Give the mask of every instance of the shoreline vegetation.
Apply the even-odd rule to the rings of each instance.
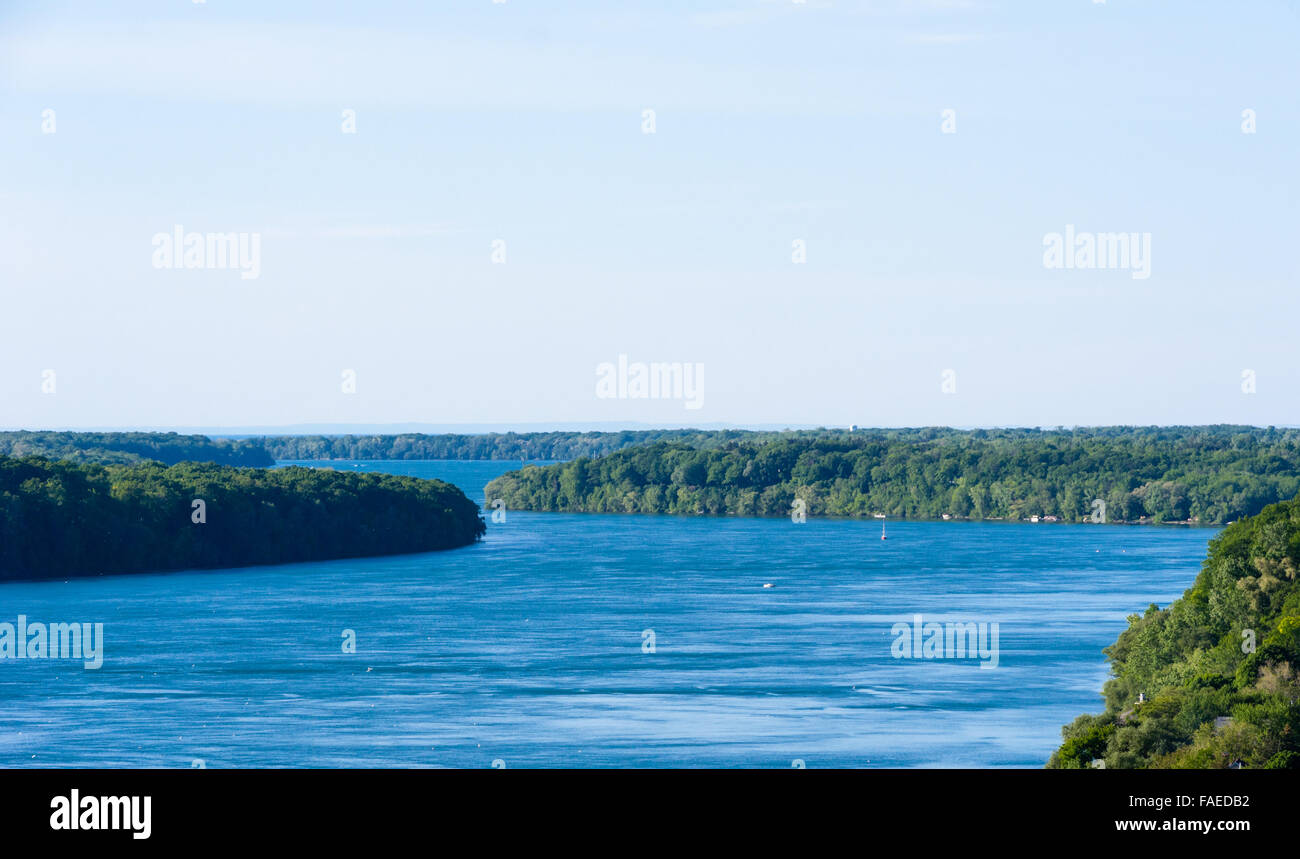
[[[1105,652],[1111,664],[1111,679],[1104,685],[1105,713],[1081,716],[1062,729],[1063,743],[1048,761],[1047,768],[1163,768],[1186,769],[1229,768],[1300,769],[1300,530],[1299,498],[1268,506],[1256,516],[1233,523],[1210,541],[1207,557],[1192,587],[1162,611],[1154,603],[1142,614],[1128,617],[1129,626]]]
[[[444,481],[389,475],[291,467],[277,469],[243,468],[207,463],[108,465],[33,457],[0,457],[0,581],[35,580],[132,573],[243,567],[434,551],[469,545],[481,538],[486,529],[477,504]]]
[[[524,465],[489,484],[489,495],[510,509],[561,512],[651,513],[787,517],[801,500],[804,515],[843,518],[949,519],[1137,524],[1223,525],[1300,493],[1300,430],[1227,425],[1206,426],[976,429],[926,428],[769,431],[684,429],[607,432],[265,436],[235,440],[171,433],[0,432],[0,455],[37,455],[86,463],[121,464],[200,462],[266,468],[279,461],[548,460],[554,465]]]
[[[1220,525],[1260,512],[1266,506],[1300,493],[1300,430],[1226,426],[1154,428],[1123,427],[1074,430],[891,430],[755,433],[740,439],[711,439],[704,443],[656,441],[620,449],[604,456],[514,470],[487,484],[487,496],[511,509],[549,512],[652,513],[786,517],[796,514],[842,518],[942,519]]]
[[[696,429],[467,435],[275,436],[230,440],[166,433],[0,432],[0,455],[44,457],[3,461],[12,478],[15,461],[40,473],[4,488],[0,501],[0,575],[66,575],[77,569],[100,571],[228,566],[420,551],[477,540],[465,524],[471,513],[483,533],[476,505],[454,487],[435,481],[439,492],[459,495],[441,506],[451,543],[412,525],[420,539],[410,539],[391,522],[408,522],[427,500],[419,479],[370,474],[376,485],[347,483],[362,475],[330,477],[331,469],[274,468],[277,460],[541,459],[562,461],[513,470],[487,484],[487,498],[508,509],[553,512],[968,520],[1137,524],[1219,525],[1252,515],[1300,492],[1300,430],[1220,425],[1195,427],[1104,427],[1069,429],[825,429],[782,432]],[[225,487],[232,506],[264,504],[228,537],[235,549],[224,550],[175,536],[174,509],[160,515],[158,498],[186,502]],[[36,512],[50,548],[40,567],[26,524]],[[108,535],[94,529],[128,513],[135,520]],[[85,515],[79,491],[94,502],[120,506]],[[285,546],[244,547],[275,532]],[[364,490],[380,486],[390,496],[357,501]],[[124,529],[148,551],[121,542]],[[229,471],[205,477],[203,462]],[[300,472],[318,473],[315,483],[290,476]],[[384,506],[388,520],[368,505]]]

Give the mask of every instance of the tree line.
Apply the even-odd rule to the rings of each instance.
[[[214,440],[202,435],[181,435],[176,433],[15,431],[0,433],[0,455],[18,457],[33,456],[108,464],[127,464],[156,461],[171,465],[183,461],[210,462],[234,466],[269,466],[274,464],[274,458],[256,441]]]
[[[563,460],[600,456],[630,446],[663,440],[671,440],[709,447],[724,440],[752,436],[752,432],[736,430],[712,431],[685,429],[610,432],[573,432],[567,431],[520,433],[454,434],[340,435],[267,436],[256,439],[276,460]]]
[[[131,467],[34,458],[0,457],[0,581],[287,563],[447,549],[476,542],[486,530],[477,505],[455,487],[439,480],[308,468],[256,469],[187,462],[169,467],[155,461]]]
[[[1300,492],[1300,430],[1214,426],[1196,427],[1103,428],[1084,430],[912,430],[825,434],[763,434],[704,445],[660,441],[626,448],[601,457],[515,470],[488,484],[489,496],[512,509],[581,512],[785,516],[800,499],[808,515],[860,517],[1020,519],[1053,516],[1063,521],[1158,522],[1222,523],[1259,512],[1265,506]]]

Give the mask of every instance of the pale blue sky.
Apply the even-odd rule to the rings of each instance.
[[[1297,155],[1300,151],[1300,7],[1295,3],[894,0],[602,3],[458,2],[6,2],[0,14],[0,427],[235,427],[317,423],[1025,425],[1218,422],[1300,425]],[[260,277],[244,281],[235,271],[154,269],[151,238],[179,224],[192,231],[261,233]],[[1151,278],[1135,281],[1127,271],[1044,269],[1042,237],[1070,225],[1080,231],[1151,233]],[[702,409],[671,400],[596,399],[596,365],[628,359],[703,363]],[[341,133],[341,110],[356,110],[357,134]],[[341,370],[357,371],[357,393],[341,393]],[[792,240],[807,242],[807,264],[791,263]],[[1242,394],[1242,370],[1255,370],[1257,394]],[[1256,111],[1257,133],[1242,134],[1242,110]],[[506,265],[490,261],[496,238],[506,240]],[[642,134],[643,109],[655,110],[656,133]],[[956,111],[956,134],[941,133],[944,110]],[[956,393],[941,392],[943,370],[956,371]],[[56,393],[41,393],[45,369],[56,370]],[[43,110],[55,111],[55,133],[42,133]]]

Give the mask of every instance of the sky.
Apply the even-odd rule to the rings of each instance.
[[[0,2],[0,427],[24,429],[427,425],[578,426],[1300,424],[1299,180],[1300,176],[1300,3],[1094,0],[713,0],[604,3],[449,0],[434,2]],[[242,234],[247,254],[232,265],[165,252],[177,229],[206,249],[206,235]],[[1125,234],[1142,253],[1104,269],[1073,253],[1099,236]],[[654,364],[681,364],[692,385],[642,387]],[[1066,236],[1072,268],[1046,260],[1053,235]]]

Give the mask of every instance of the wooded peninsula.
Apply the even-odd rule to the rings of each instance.
[[[455,487],[437,480],[308,468],[256,469],[187,462],[170,467],[154,461],[132,466],[83,463],[34,457],[0,457],[0,581],[288,563],[447,549],[476,542],[486,530],[477,505]]]

